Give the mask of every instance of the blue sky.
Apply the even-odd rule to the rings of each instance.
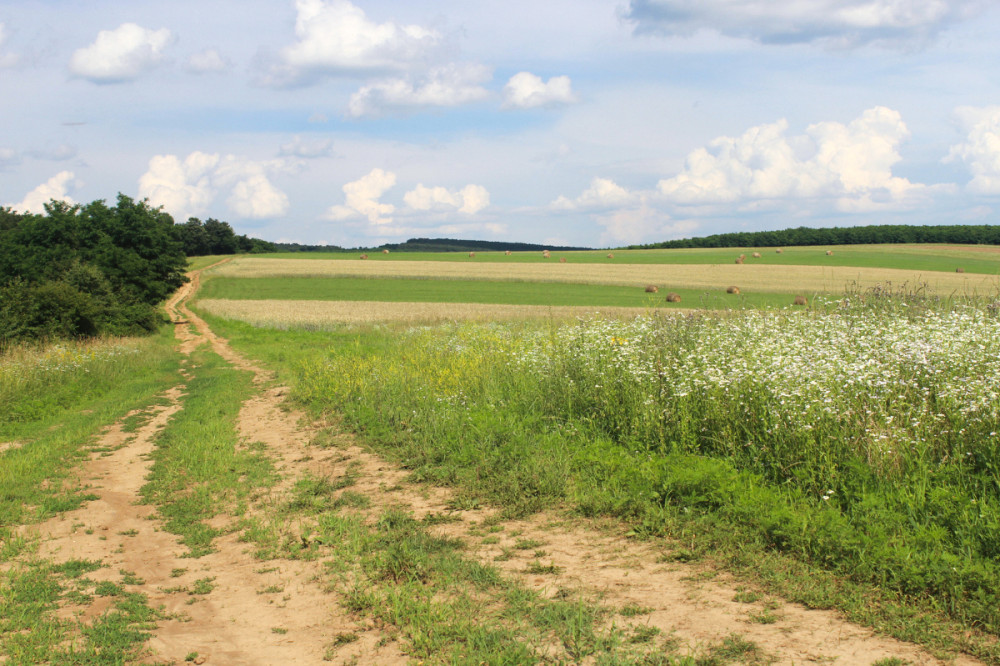
[[[122,193],[149,200],[183,221],[189,216],[227,220],[240,232],[272,240],[366,246],[413,237],[457,237],[610,247],[730,231],[890,223],[918,224],[995,223],[1000,199],[1000,4],[995,0],[809,0],[758,2],[735,0],[560,0],[520,2],[273,0],[144,2],[0,0],[0,204],[37,212],[50,197],[84,203]]]

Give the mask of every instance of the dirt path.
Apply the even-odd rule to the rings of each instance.
[[[408,662],[393,638],[341,609],[336,593],[326,591],[323,565],[318,561],[254,559],[236,531],[215,540],[216,552],[197,559],[179,557],[184,549],[155,517],[155,508],[136,503],[150,467],[157,434],[184,405],[185,384],[180,383],[165,394],[162,404],[148,411],[148,421],[135,433],[124,432],[119,424],[109,429],[97,445],[111,451],[94,455],[80,473],[100,498],[38,527],[45,539],[42,554],[57,560],[76,558],[98,559],[109,565],[93,574],[94,579],[118,580],[124,570],[145,581],[131,588],[148,595],[151,607],[162,605],[171,619],[160,621],[149,644],[149,663],[181,663],[196,652],[195,664],[319,664],[327,657],[335,663],[391,664]],[[844,621],[835,613],[738,595],[737,585],[725,576],[698,565],[662,562],[663,546],[633,542],[613,531],[543,513],[525,521],[502,522],[487,540],[476,530],[490,515],[485,511],[458,512],[462,519],[433,528],[468,542],[468,555],[493,564],[549,597],[566,588],[576,589],[612,608],[631,606],[644,611],[627,622],[659,628],[693,650],[738,633],[780,664],[867,664],[893,656],[914,664],[944,664],[916,646],[885,638]],[[180,349],[186,355],[205,342],[233,366],[253,372],[256,393],[243,404],[237,425],[246,442],[262,442],[283,478],[253,510],[263,512],[278,504],[295,481],[309,475],[334,478],[350,472],[358,477],[351,490],[367,495],[372,516],[385,506],[404,504],[417,514],[451,513],[449,491],[406,483],[407,473],[364,451],[349,434],[339,434],[324,448],[311,445],[318,424],[305,425],[302,415],[284,408],[285,387],[274,386],[272,375],[236,353],[184,304],[198,286],[198,274],[168,302]],[[547,575],[528,574],[527,567],[532,561],[555,565],[559,573]],[[351,633],[359,637],[347,648],[330,652],[338,636]],[[209,594],[190,593],[207,578],[214,587]],[[84,611],[89,617],[105,610],[97,603]],[[952,664],[973,664],[977,661],[960,656]],[[214,527],[227,527],[223,516]],[[768,613],[774,622],[759,620]]]

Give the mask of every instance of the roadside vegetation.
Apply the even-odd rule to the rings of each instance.
[[[957,645],[991,659],[1000,658],[993,636],[1000,632],[1000,597],[993,581],[1000,579],[1000,444],[999,331],[996,302],[937,301],[916,291],[858,290],[833,311],[739,311],[720,316],[642,317],[629,322],[596,320],[570,324],[472,324],[329,334],[269,331],[215,319],[212,323],[248,353],[281,366],[298,399],[318,414],[336,414],[377,449],[411,469],[415,478],[455,487],[466,503],[493,502],[511,517],[565,505],[586,516],[617,516],[630,522],[636,535],[667,535],[688,540],[692,558],[708,553],[748,573],[770,562],[760,575],[782,593],[816,607],[839,607],[855,619],[925,644]]]

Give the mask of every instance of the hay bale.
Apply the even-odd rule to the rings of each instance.
[[[751,256],[753,257],[751,258],[761,258],[762,256],[760,252],[753,252]]]
[[[646,293],[657,293],[659,288],[655,285],[646,285],[645,290]]]
[[[797,306],[807,306],[808,302],[806,298],[802,296],[796,296],[794,300],[793,304]]]
[[[477,254],[473,251],[469,252],[469,258],[474,258],[476,255]]]
[[[827,250],[826,252],[826,256],[833,256],[833,254],[834,254],[832,250]]]
[[[383,249],[382,252],[384,254],[389,254],[389,250],[387,249]]]
[[[512,254],[510,250],[506,250],[508,251],[505,251],[505,256],[511,256],[511,254]]]
[[[739,256],[740,261],[741,260],[745,260],[746,256],[746,255],[741,253]]]
[[[368,259],[368,255],[366,254],[362,254],[360,257],[361,260],[366,260]]]
[[[735,260],[735,264],[740,265],[741,265],[744,263],[744,259],[742,258],[738,258]]]
[[[550,251],[546,250],[544,250],[543,253],[542,252],[544,258],[550,258]]]
[[[608,253],[607,257],[608,259],[612,259],[614,258],[614,254],[612,253]]]
[[[776,254],[781,254],[783,253],[783,249],[779,248],[775,250]]]
[[[958,268],[956,268],[956,273],[965,273],[964,268],[960,267]]]
[[[741,293],[739,287],[735,286],[729,286],[726,290],[727,295],[728,294],[732,294],[737,295]]]
[[[560,263],[566,263],[566,258],[564,257],[562,257],[559,259]]]
[[[666,297],[666,302],[673,303],[681,303],[681,296],[674,292],[669,292]]]

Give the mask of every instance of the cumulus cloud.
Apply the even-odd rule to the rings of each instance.
[[[768,44],[821,43],[835,47],[850,47],[874,43],[907,45],[922,43],[952,24],[975,15],[989,4],[981,0],[800,0],[794,2],[753,2],[726,0],[632,0],[624,16],[634,22],[637,32],[671,35],[689,35],[701,30],[712,30],[728,36],[750,39]]]
[[[161,206],[177,219],[207,215],[220,192],[228,191],[229,195],[226,202],[230,211],[241,217],[255,219],[281,217],[287,213],[289,202],[287,196],[272,184],[268,175],[290,168],[281,160],[255,161],[231,155],[224,156],[196,151],[182,160],[177,155],[158,155],[151,158],[147,172],[139,179],[139,196],[150,200],[152,205]]]
[[[638,202],[640,197],[637,193],[630,192],[609,179],[595,177],[591,182],[591,186],[575,199],[569,199],[564,196],[558,197],[550,206],[556,209],[567,210],[613,208],[618,208]]]
[[[147,29],[133,23],[126,23],[114,30],[100,31],[94,43],[74,52],[70,61],[70,69],[73,74],[96,83],[119,83],[135,79],[143,73],[159,64],[164,58],[164,51],[174,38],[168,29],[153,30]]]
[[[973,177],[967,185],[969,191],[980,194],[1000,194],[1000,105],[989,107],[959,107],[955,112],[960,124],[966,135],[966,140],[962,143],[952,146],[946,161],[961,160],[967,165]]]
[[[570,77],[566,76],[555,76],[544,82],[540,77],[529,72],[521,72],[512,76],[504,88],[504,108],[533,108],[575,103],[577,99],[572,90]]]
[[[353,75],[406,70],[416,63],[423,63],[441,42],[441,35],[436,31],[416,25],[401,25],[393,22],[377,23],[370,20],[362,9],[345,0],[296,0],[297,17],[295,27],[296,42],[281,50],[279,61],[270,71],[264,82],[273,85],[285,85],[303,82],[319,75]]]
[[[3,47],[6,40],[6,28],[4,23],[0,21],[0,69],[15,66],[19,60],[18,54],[4,51]]]
[[[449,107],[479,101],[489,96],[490,92],[480,85],[493,77],[489,67],[475,64],[450,64],[445,66],[432,68],[427,74],[414,81],[408,78],[393,78],[364,86],[350,98],[348,112],[351,117],[374,115],[387,111],[416,107],[435,106]]]
[[[835,122],[823,122],[808,126],[805,135],[786,137],[788,125],[784,120],[751,128],[739,137],[720,137],[688,155],[684,172],[659,182],[658,189],[669,201],[678,204],[712,204],[754,200],[833,198],[841,211],[865,210],[906,201],[921,190],[922,186],[892,175],[891,166],[900,160],[898,146],[910,134],[897,111],[882,107],[868,110],[847,125]]]
[[[333,142],[329,139],[310,141],[303,140],[301,136],[295,135],[291,141],[281,144],[278,155],[290,157],[296,157],[306,159],[313,159],[332,156],[333,152]]]
[[[421,211],[437,210],[442,211],[456,211],[472,215],[489,206],[490,202],[490,196],[486,188],[480,185],[469,184],[460,190],[452,191],[440,186],[432,187],[427,187],[419,183],[414,189],[406,193],[403,198],[405,203],[414,210]]]
[[[597,216],[596,220],[604,229],[601,238],[601,243],[606,246],[621,245],[690,236],[699,226],[699,222],[688,220],[673,222],[668,215],[643,202],[641,206],[628,208]]]
[[[226,71],[232,67],[232,63],[215,49],[207,49],[191,55],[188,59],[186,65],[188,71],[199,74]]]
[[[371,224],[377,225],[391,224],[393,220],[390,216],[396,210],[392,204],[384,204],[379,201],[384,194],[396,184],[396,174],[375,167],[370,173],[355,181],[347,183],[342,187],[345,194],[345,205],[335,205],[328,209],[326,218],[337,221],[361,217],[367,218]]]
[[[61,171],[46,182],[31,190],[20,203],[11,205],[12,209],[16,211],[38,214],[44,213],[44,205],[53,199],[71,204],[75,203],[68,193],[68,189],[76,183],[75,174],[70,171]]]

